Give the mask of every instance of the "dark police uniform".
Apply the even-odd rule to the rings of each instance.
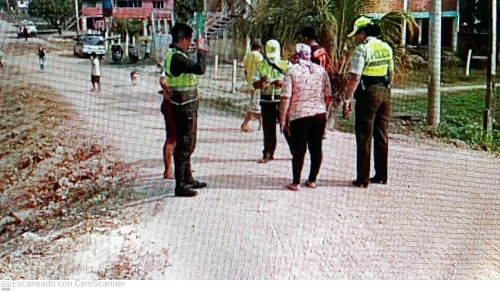
[[[367,37],[364,43],[360,44],[356,49],[353,55],[350,74],[351,73],[361,76],[361,80],[354,94],[356,100],[355,111],[355,127],[357,146],[357,181],[361,183],[365,183],[369,182],[370,168],[371,142],[373,136],[374,144],[375,177],[377,181],[385,183],[387,179],[388,157],[388,129],[391,110],[391,99],[389,73],[394,69],[392,48],[386,43],[374,37]]]
[[[199,105],[198,82],[196,75],[201,75],[205,73],[206,67],[205,63],[206,53],[202,51],[198,51],[198,57],[197,62],[194,62],[176,46],[171,45],[165,56],[164,66],[168,84],[171,94],[171,110],[176,132],[176,139],[177,143],[174,153],[175,172],[176,188],[183,187],[189,187],[194,181],[191,170],[191,156],[195,149],[196,144],[197,124],[197,113]]]

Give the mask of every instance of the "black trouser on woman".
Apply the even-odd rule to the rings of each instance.
[[[264,140],[264,144],[263,157],[274,158],[274,153],[276,148],[277,142],[277,137],[276,130],[280,115],[280,102],[260,101],[261,109],[261,115],[263,131]],[[284,133],[285,138],[290,149],[290,152],[293,153],[290,136],[286,133]],[[271,96],[262,95],[261,100],[270,100]],[[278,95],[276,98],[280,98]]]
[[[191,168],[191,156],[194,151],[196,146],[197,128],[197,114],[199,101],[195,101],[184,105],[178,105],[172,104],[172,115],[176,131],[176,147],[174,153],[175,177],[176,183],[176,187],[184,186],[193,180]]]
[[[388,129],[391,110],[390,89],[382,82],[369,85],[365,85],[365,91],[360,84],[355,93],[356,102],[355,109],[355,127],[357,147],[357,181],[363,183],[368,182],[370,173],[371,145],[373,136],[375,175],[380,181],[387,181],[388,155]]]
[[[326,114],[320,114],[315,116],[305,117],[291,121],[289,127],[292,145],[294,153],[292,161],[293,173],[293,184],[300,184],[301,180],[301,173],[304,163],[304,159],[307,149],[309,149],[311,163],[311,167],[309,177],[309,182],[315,182],[322,162],[322,144],[326,123]]]

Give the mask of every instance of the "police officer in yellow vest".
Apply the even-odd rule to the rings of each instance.
[[[292,65],[290,61],[281,58],[281,49],[278,40],[269,40],[266,44],[266,57],[259,63],[254,80],[254,88],[261,89],[261,99],[260,103],[264,142],[263,158],[258,161],[260,163],[266,163],[274,159],[274,154],[277,142],[276,125],[279,121],[280,111],[281,95],[285,74]],[[284,132],[290,151],[292,152],[290,136],[288,132]]]
[[[198,195],[194,189],[207,187],[207,183],[197,181],[193,178],[191,168],[191,156],[195,149],[196,144],[197,124],[197,113],[199,105],[198,82],[196,75],[201,75],[205,73],[206,68],[205,64],[206,52],[204,39],[200,37],[197,44],[198,52],[197,62],[192,61],[185,53],[192,42],[193,34],[193,29],[187,25],[182,23],[177,23],[171,30],[173,42],[165,55],[164,62],[165,77],[161,78],[160,83],[164,92],[164,99],[171,101],[171,110],[176,132],[176,140],[177,142],[174,153],[175,175],[176,185],[175,192],[175,196],[190,197]]]
[[[357,147],[357,179],[353,182],[353,186],[367,188],[370,182],[375,183],[386,184],[388,177],[388,129],[391,110],[391,102],[390,81],[394,71],[393,50],[388,44],[378,39],[381,29],[373,20],[365,17],[361,17],[355,21],[353,32],[348,37],[356,36],[357,46],[351,58],[350,75],[345,96],[344,114],[349,115],[352,110],[353,95],[355,99],[355,127]],[[370,172],[371,146],[373,136],[375,176],[369,179]]]

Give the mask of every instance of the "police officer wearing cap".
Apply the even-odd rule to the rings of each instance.
[[[160,83],[163,89],[165,102],[171,103],[171,111],[176,133],[176,145],[174,153],[175,177],[176,182],[175,195],[182,197],[190,197],[198,195],[195,189],[207,187],[207,183],[198,181],[193,178],[191,168],[191,156],[195,149],[196,144],[197,124],[197,113],[199,105],[198,82],[196,75],[204,75],[206,68],[205,61],[206,55],[205,40],[200,36],[197,43],[198,52],[197,61],[193,61],[185,54],[193,40],[193,29],[187,25],[182,23],[178,23],[172,28],[172,32],[173,43],[167,51],[164,60],[165,77],[160,79]]]
[[[349,116],[352,111],[352,105],[355,98],[355,127],[357,147],[357,179],[352,182],[354,186],[366,188],[372,183],[386,184],[388,177],[388,130],[391,108],[391,100],[390,82],[394,71],[393,50],[387,43],[377,38],[381,32],[381,28],[371,19],[362,17],[355,21],[353,32],[348,37],[355,37],[358,44],[351,58],[350,74],[344,98],[344,115]],[[375,176],[369,179],[370,171],[371,146],[373,136]]]

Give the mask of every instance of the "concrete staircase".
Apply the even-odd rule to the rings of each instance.
[[[226,7],[223,12],[203,12],[206,16],[206,33],[207,39],[212,39],[218,37],[224,30],[228,28],[235,23],[238,19],[246,17],[250,14],[251,6],[247,4],[246,0],[241,0],[237,1],[233,1],[232,7]]]
[[[208,41],[218,37],[223,33],[223,31],[229,28],[239,19],[249,17],[252,7],[244,0],[234,1],[233,6],[225,9],[227,11],[205,12],[202,13],[206,16],[206,24],[205,29],[207,40]],[[189,50],[194,50],[196,46],[192,45]]]

